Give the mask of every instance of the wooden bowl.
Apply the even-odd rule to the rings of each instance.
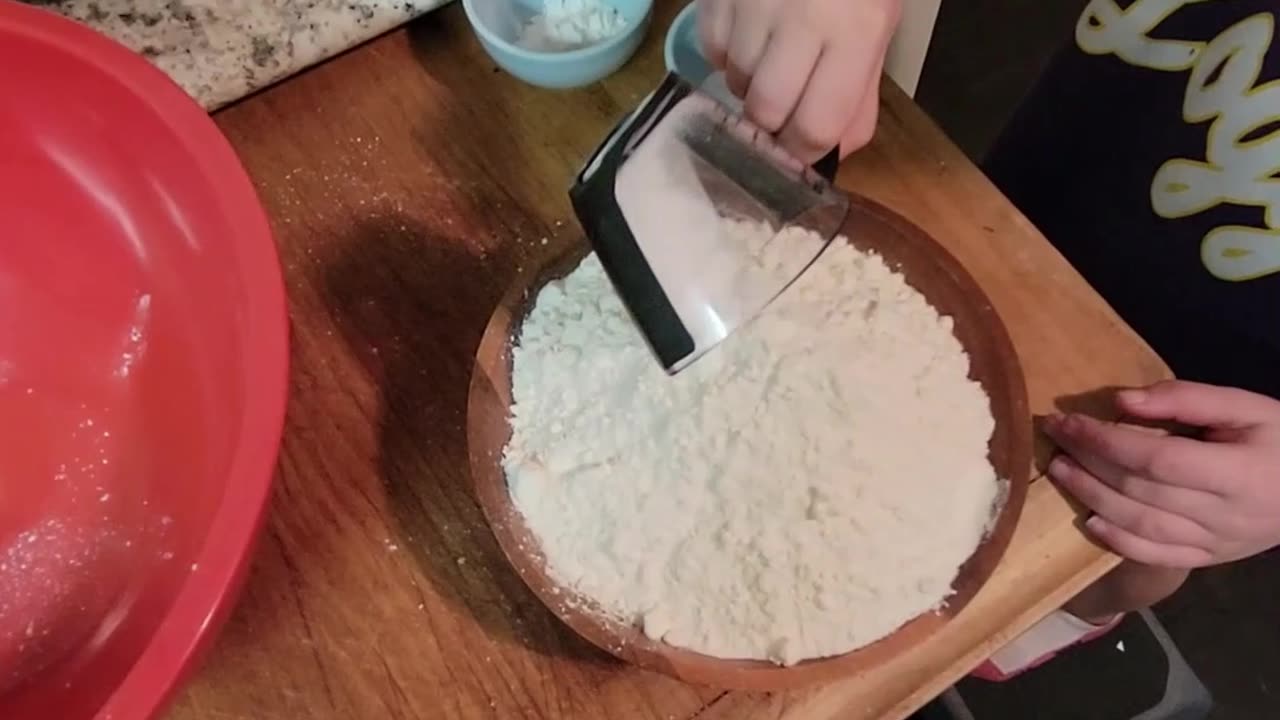
[[[954,317],[956,335],[970,356],[970,376],[982,384],[989,396],[996,425],[989,445],[990,459],[999,476],[1008,480],[1007,492],[991,531],[958,573],[953,594],[943,609],[916,617],[882,640],[845,654],[784,667],[765,661],[719,659],[650,639],[640,629],[604,617],[591,600],[555,584],[549,577],[536,539],[511,501],[500,459],[510,436],[511,347],[526,312],[543,284],[568,275],[588,253],[585,246],[518,279],[494,313],[479,348],[471,382],[467,422],[470,460],[476,495],[501,548],[524,582],[559,618],[587,640],[624,661],[689,682],[731,689],[774,690],[806,685],[856,673],[880,664],[930,636],[968,603],[992,573],[1008,545],[1026,496],[1032,458],[1032,425],[1022,371],[1005,327],[982,291],[955,258],[917,227],[877,203],[856,196],[842,233],[859,249],[878,253],[942,313]]]

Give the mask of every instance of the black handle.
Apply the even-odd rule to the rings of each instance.
[[[812,169],[829,182],[834,182],[840,164],[839,147],[834,148],[826,155],[813,164]]]
[[[641,105],[632,116],[623,119],[580,172],[569,193],[575,213],[604,269],[654,353],[668,372],[696,349],[696,345],[658,280],[633,234],[617,201],[615,187],[618,170],[635,145],[652,130],[654,117],[660,118],[677,102],[690,92],[690,87],[670,72],[650,99]]]

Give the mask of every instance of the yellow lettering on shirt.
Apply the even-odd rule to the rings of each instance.
[[[1148,34],[1179,8],[1206,0],[1139,0],[1123,11],[1114,0],[1092,0],[1086,8],[1077,25],[1076,38],[1078,46],[1087,53],[1098,55],[1114,54],[1129,64],[1164,71],[1182,71],[1191,67],[1204,43],[1150,38]]]
[[[1201,256],[1204,264],[1215,276],[1225,280],[1244,281],[1267,276],[1280,271],[1280,230],[1264,229],[1242,226],[1223,226],[1210,231],[1205,237],[1201,246]]]
[[[1088,54],[1113,54],[1129,64],[1167,72],[1191,70],[1181,113],[1188,124],[1209,123],[1204,159],[1172,158],[1161,166],[1153,179],[1150,196],[1154,212],[1167,219],[1193,216],[1226,204],[1263,209],[1265,227],[1223,226],[1210,230],[1202,240],[1201,257],[1207,270],[1220,279],[1238,281],[1254,279],[1280,272],[1280,180],[1275,177],[1280,171],[1280,80],[1258,85],[1263,63],[1274,36],[1274,16],[1268,12],[1257,13],[1226,29],[1208,43],[1149,37],[1156,27],[1179,9],[1201,2],[1224,0],[1136,0],[1124,11],[1112,0],[1092,0],[1077,26],[1077,43]]]

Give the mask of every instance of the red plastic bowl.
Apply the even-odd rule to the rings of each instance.
[[[155,716],[224,619],[242,582],[267,502],[281,434],[287,387],[287,318],[279,266],[267,220],[243,168],[208,116],[150,63],[94,32],[46,11],[0,0],[0,717],[9,720],[139,719]]]

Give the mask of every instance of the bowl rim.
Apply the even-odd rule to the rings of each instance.
[[[628,19],[622,30],[615,35],[600,42],[580,48],[562,51],[544,51],[525,48],[506,40],[493,31],[480,20],[475,9],[476,0],[462,0],[464,12],[472,28],[487,43],[497,47],[519,59],[541,62],[552,61],[571,61],[589,58],[622,45],[638,30],[644,27],[652,15],[654,4],[653,0],[645,0],[645,12],[633,20]]]
[[[280,263],[268,218],[250,179],[229,141],[204,109],[161,70],[117,41],[51,10],[0,0],[0,36],[24,37],[95,68],[107,76],[176,135],[194,160],[193,171],[219,189],[213,199],[234,230],[227,239],[249,299],[250,310],[240,321],[253,354],[247,359],[243,420],[228,462],[226,495],[213,514],[208,533],[194,557],[192,570],[135,662],[97,711],[99,717],[154,718],[167,704],[184,680],[188,678],[229,612],[243,582],[268,507],[284,424],[289,374],[287,305]]]
[[[685,26],[690,22],[690,18],[696,16],[698,0],[691,0],[675,17],[668,28],[664,40],[664,63],[667,70],[671,72],[679,72],[675,60],[674,48],[679,35]]]

